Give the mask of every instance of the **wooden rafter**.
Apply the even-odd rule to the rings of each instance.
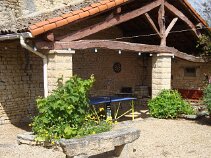
[[[66,35],[58,38],[57,40],[61,40],[67,38],[69,42],[70,41],[81,39],[88,36],[93,34],[111,27],[127,21],[135,18],[157,7],[161,4],[161,0],[157,0],[140,8],[127,13],[121,15],[117,15],[110,19],[106,20],[102,22],[91,26],[80,30],[76,32],[69,34]]]
[[[200,35],[198,34],[195,26],[184,14],[175,7],[167,2],[165,2],[165,7],[169,9],[169,11],[170,11],[183,21],[189,26],[197,37]]]
[[[174,18],[171,22],[167,28],[165,32],[165,36],[167,37],[169,33],[175,24],[177,22],[178,18]]]
[[[145,16],[146,18],[150,24],[150,25],[153,29],[158,35],[161,39],[161,37],[160,32],[158,30],[154,22],[148,13],[145,13]]]

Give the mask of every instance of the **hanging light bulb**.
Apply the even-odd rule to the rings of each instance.
[[[95,48],[94,51],[96,54],[98,52],[97,48]]]
[[[149,55],[152,56],[152,54]]]
[[[122,53],[120,49],[118,52],[120,55]]]
[[[141,52],[139,52],[138,55],[141,56]]]

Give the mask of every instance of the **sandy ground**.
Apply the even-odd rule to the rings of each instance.
[[[139,139],[126,148],[126,157],[131,158],[159,158],[166,157],[173,158],[171,157],[192,158],[211,158],[211,119],[207,119],[205,118],[197,121],[183,120],[162,120],[149,118],[147,119],[138,119],[133,122],[128,121],[118,124],[116,128],[122,127],[127,128],[139,128],[141,131],[141,135]],[[48,149],[41,147],[22,145],[18,145],[16,141],[16,135],[19,133],[23,133],[26,129],[17,127],[13,125],[0,125],[0,158],[65,158],[65,155],[61,151],[53,149]],[[99,157],[108,157],[102,155]]]

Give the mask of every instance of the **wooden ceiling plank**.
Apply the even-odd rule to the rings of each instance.
[[[121,15],[117,15],[115,16],[111,19],[106,20],[102,22],[91,26],[80,30],[70,34],[68,34],[64,36],[58,38],[57,40],[66,40],[71,41],[81,39],[88,36],[93,34],[111,27],[117,25],[135,18],[157,7],[161,4],[161,0],[157,0],[155,1],[150,3],[140,8],[127,13]]]

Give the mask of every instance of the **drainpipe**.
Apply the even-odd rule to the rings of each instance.
[[[41,53],[36,50],[35,50],[30,46],[28,44],[27,45],[23,36],[20,36],[20,43],[22,47],[35,54],[43,59],[43,70],[44,86],[44,97],[46,98],[48,95],[48,88],[47,73],[47,57]]]

